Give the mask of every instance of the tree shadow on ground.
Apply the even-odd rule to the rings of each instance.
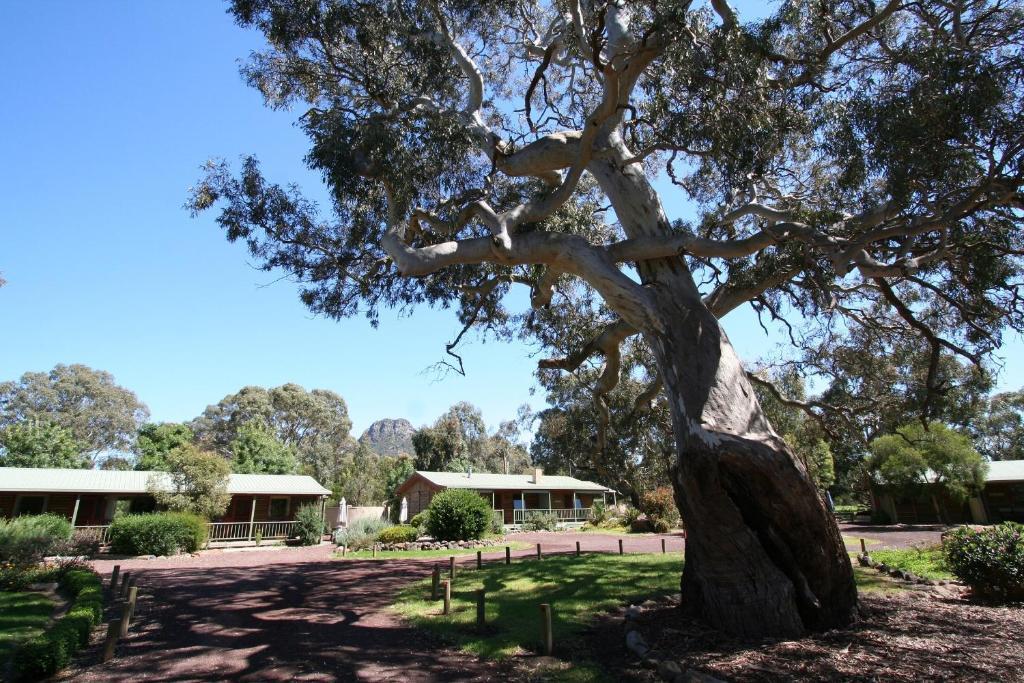
[[[496,676],[497,666],[448,651],[422,631],[403,625],[385,613],[388,604],[400,589],[430,573],[427,565],[414,563],[328,562],[243,567],[191,568],[140,570],[134,572],[141,590],[136,622],[129,637],[119,644],[116,660],[99,665],[97,648],[86,656],[91,665],[64,678],[71,680],[133,681],[138,680],[356,680],[480,680]]]

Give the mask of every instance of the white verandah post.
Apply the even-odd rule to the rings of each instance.
[[[76,497],[75,503],[71,519],[71,526],[74,527],[76,523],[77,517],[79,510],[81,499],[81,494],[78,494]]]
[[[251,507],[250,521],[249,524],[248,540],[252,541],[253,537],[254,525],[255,512],[256,506],[256,496],[253,496]]]

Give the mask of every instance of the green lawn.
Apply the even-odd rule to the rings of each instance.
[[[509,546],[513,550],[521,550],[534,547],[530,544],[519,542],[508,542],[501,545],[483,548],[467,548],[432,550],[383,551],[378,549],[375,559],[371,550],[350,551],[343,557],[339,548],[333,555],[334,559],[346,560],[350,559],[357,560],[374,559],[381,560],[396,559],[446,557],[452,556],[473,555],[479,550],[483,552],[485,556],[489,553],[504,553],[504,546]],[[494,562],[494,557],[487,561]]]
[[[394,609],[413,623],[429,630],[466,651],[482,657],[501,659],[522,651],[537,651],[540,646],[540,603],[551,603],[556,656],[568,662],[566,669],[546,673],[548,680],[603,680],[598,668],[590,662],[574,660],[573,653],[587,653],[582,632],[596,614],[627,603],[677,591],[682,559],[677,555],[664,555],[655,554],[560,556],[516,561],[511,565],[497,564],[458,573],[453,589],[452,615],[442,615],[442,601],[430,600],[430,580],[414,583],[399,595]],[[481,587],[487,591],[487,630],[482,635],[475,630],[476,598],[475,591]]]
[[[870,552],[871,558],[878,562],[910,572],[920,577],[935,580],[949,580],[955,578],[946,565],[939,546],[924,548],[914,548],[894,550],[879,550]]]
[[[54,607],[53,601],[39,593],[29,592],[10,592],[2,591],[0,595],[0,662],[8,661],[17,644],[44,631]]]

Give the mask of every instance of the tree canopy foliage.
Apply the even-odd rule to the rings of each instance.
[[[158,504],[173,511],[191,513],[209,520],[215,519],[225,514],[231,498],[227,490],[230,468],[225,459],[214,453],[203,451],[191,444],[172,449],[166,456],[168,473],[151,475],[147,488]]]
[[[111,374],[79,364],[68,365],[58,364],[50,372],[26,372],[19,380],[0,383],[0,426],[29,423],[33,421],[55,424],[66,430],[90,457],[104,451],[134,452],[137,430],[149,414],[148,409],[133,392],[118,385]]]
[[[972,445],[970,439],[941,423],[933,422],[926,427],[917,422],[899,429],[896,433],[879,437],[871,442],[872,457],[869,466],[880,482],[901,496],[913,497],[923,493],[926,485],[935,485],[943,489],[954,499],[962,501],[979,491],[984,483],[988,466]]]
[[[238,436],[231,442],[232,459],[230,465],[232,471],[237,473],[292,474],[296,471],[297,465],[294,448],[281,442],[269,427],[259,422],[254,421],[242,425],[238,431]]]
[[[0,467],[71,468],[87,468],[91,466],[90,458],[83,452],[83,445],[76,441],[68,430],[55,423],[43,423],[31,422],[11,424],[0,429]]]
[[[232,445],[239,436],[244,425],[255,423],[265,425],[281,443],[294,449],[300,470],[321,481],[334,481],[339,467],[341,455],[352,448],[351,423],[344,398],[331,391],[322,389],[306,390],[297,384],[286,384],[272,389],[255,386],[248,386],[210,406],[198,417],[190,423],[197,440],[202,446],[229,458],[232,454]]]
[[[479,408],[467,402],[459,402],[438,418],[432,426],[422,428],[413,434],[412,439],[415,452],[415,467],[420,470],[466,472],[470,467],[479,472],[519,473],[530,465],[530,459],[524,448],[515,442],[519,432],[513,421],[505,422],[494,435],[490,435]]]
[[[177,423],[147,423],[140,427],[137,440],[138,456],[135,465],[135,469],[139,470],[168,471],[167,455],[170,451],[193,442],[195,438],[193,431],[188,425]]]

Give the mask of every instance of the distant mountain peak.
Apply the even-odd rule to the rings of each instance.
[[[413,454],[412,434],[416,431],[413,425],[407,420],[403,418],[385,418],[373,422],[360,436],[359,441],[365,444],[380,455],[389,456],[396,456],[400,454]]]

